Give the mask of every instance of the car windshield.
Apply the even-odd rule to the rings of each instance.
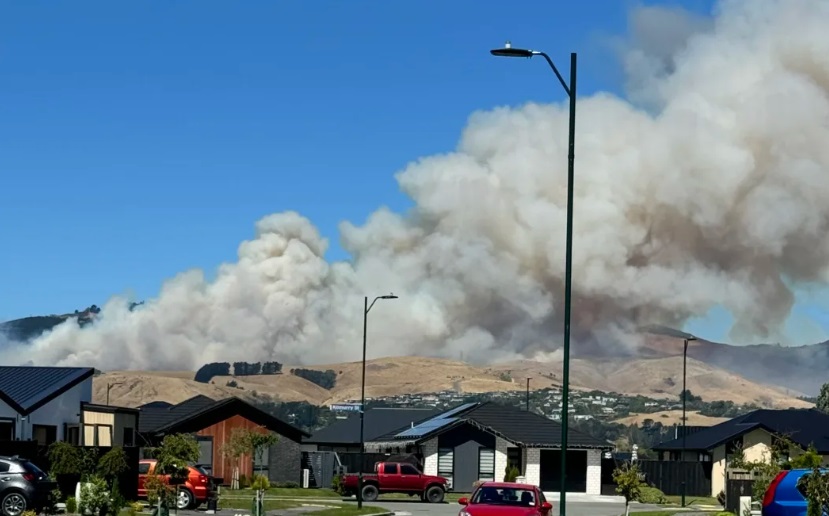
[[[536,496],[534,490],[517,488],[501,487],[494,487],[482,486],[475,494],[472,501],[473,504],[502,505],[519,506],[529,507],[536,505]]]

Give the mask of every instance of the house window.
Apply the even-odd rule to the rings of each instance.
[[[122,446],[130,447],[135,445],[134,440],[134,428],[129,427],[125,427],[123,430],[123,439]]]
[[[199,457],[197,465],[203,468],[210,474],[212,474],[213,466],[213,437],[201,437],[197,436],[196,438],[199,446]]]
[[[258,473],[263,475],[268,476],[269,463],[270,447],[266,447],[254,454],[253,463],[253,469],[255,473]]]
[[[0,441],[9,441],[14,440],[15,435],[14,420],[0,420]]]
[[[57,426],[51,425],[40,425],[36,424],[32,426],[32,436],[33,440],[37,441],[40,446],[47,446],[53,443],[57,440]]]
[[[709,453],[704,452],[700,452],[698,455],[698,461],[701,462],[711,462],[712,460],[712,455]]]
[[[493,449],[479,448],[479,471],[478,476],[479,480],[486,480],[495,481],[495,452]]]
[[[84,427],[84,438],[83,442],[84,446],[89,446],[112,447],[112,425],[86,424]]]
[[[520,473],[524,473],[522,461],[522,452],[521,448],[515,447],[508,447],[507,450],[507,464],[510,466],[514,466]]]
[[[447,449],[439,449],[438,454],[438,475],[447,479],[447,485],[450,490],[452,490],[454,457],[453,456],[453,449],[449,448]]]

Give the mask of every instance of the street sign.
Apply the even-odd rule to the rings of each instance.
[[[362,407],[360,403],[347,403],[343,404],[334,404],[330,405],[330,410],[340,412],[360,412]]]

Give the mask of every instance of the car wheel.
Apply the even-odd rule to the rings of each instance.
[[[20,516],[27,508],[27,500],[21,493],[15,492],[10,492],[2,497],[2,502],[0,502],[0,512],[6,516]]]
[[[426,492],[426,499],[431,503],[442,503],[444,499],[444,491],[441,487],[437,486],[433,486],[428,488]]]
[[[373,485],[367,485],[363,487],[362,494],[362,500],[370,502],[376,501],[379,495],[379,491],[377,487]]]
[[[190,508],[193,504],[194,500],[193,496],[188,489],[181,489],[178,491],[177,502],[177,508],[180,510],[185,510]]]

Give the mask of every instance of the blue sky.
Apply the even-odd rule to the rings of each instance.
[[[622,73],[607,40],[624,34],[631,2],[598,0],[566,3],[531,0],[510,11],[502,1],[472,0],[403,2],[333,1],[199,1],[85,2],[21,0],[0,2],[0,243],[0,319],[69,311],[127,292],[139,299],[153,297],[164,280],[193,266],[212,271],[221,262],[234,260],[238,243],[253,235],[253,223],[265,214],[293,209],[310,218],[330,240],[329,259],[347,259],[338,245],[337,224],[344,219],[359,223],[382,204],[403,211],[410,203],[398,190],[393,174],[418,157],[453,150],[470,113],[495,106],[560,100],[563,94],[541,62],[526,66],[494,60],[487,52],[510,38],[515,45],[545,49],[565,65],[570,50],[580,52],[579,90],[584,95],[603,90],[622,94]],[[690,323],[688,329],[710,339],[725,339],[729,316],[716,309],[710,317]],[[826,299],[804,299],[794,325],[822,317]],[[681,5],[702,14],[711,11],[711,0],[685,1]]]

